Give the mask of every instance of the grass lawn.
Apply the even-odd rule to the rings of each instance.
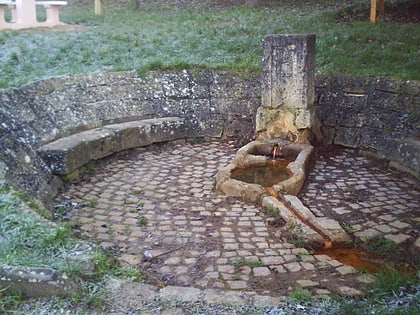
[[[155,69],[175,69],[201,67],[216,69],[226,69],[240,73],[260,71],[262,52],[261,40],[266,34],[297,33],[315,33],[317,37],[316,72],[346,75],[380,75],[420,80],[420,28],[418,22],[413,23],[410,19],[381,21],[373,25],[368,20],[369,0],[319,1],[299,0],[263,1],[263,5],[252,7],[235,4],[241,1],[144,1],[138,10],[116,5],[116,1],[108,0],[102,16],[94,16],[92,5],[88,6],[70,4],[62,10],[62,19],[68,26],[51,30],[0,31],[0,88],[14,87],[39,79],[68,74],[136,69],[139,73]],[[32,266],[51,266],[77,276],[81,271],[68,265],[66,255],[78,248],[79,240],[73,239],[71,228],[64,224],[52,225],[21,210],[14,194],[0,187],[0,263],[17,264]],[[361,299],[338,299],[312,301],[305,290],[295,291],[291,302],[285,302],[272,309],[250,309],[248,314],[283,314],[289,308],[288,314],[419,314],[420,296],[419,275],[409,279],[401,278],[391,269],[376,275],[374,283]],[[137,270],[123,269],[100,252],[94,255],[95,272],[84,280],[80,294],[66,299],[34,300],[24,304],[19,293],[0,291],[0,314],[57,314],[58,310],[72,314],[87,314],[92,307],[100,311],[107,303],[104,285],[106,276],[111,275],[125,279],[142,280]],[[206,305],[186,305],[186,309],[194,307],[198,314],[217,314]],[[243,309],[226,309],[226,314],[246,314]],[[164,309],[159,301],[149,306],[151,310]],[[415,2],[399,0],[398,3]]]
[[[151,69],[174,69],[194,67],[221,68],[238,72],[257,71],[261,69],[262,46],[260,41],[266,34],[298,33],[316,33],[317,39],[316,72],[346,75],[377,75],[397,77],[408,79],[420,79],[420,50],[420,28],[418,23],[409,23],[382,21],[372,24],[368,21],[369,1],[297,1],[262,1],[263,5],[253,7],[237,4],[245,1],[226,1],[224,6],[221,1],[187,1],[178,1],[176,5],[167,4],[169,1],[145,1],[137,11],[126,5],[116,5],[117,1],[105,1],[105,13],[100,16],[93,15],[93,5],[86,6],[70,4],[62,9],[61,18],[69,27],[47,30],[0,31],[0,88],[15,87],[38,79],[70,74],[135,69],[141,73]]]

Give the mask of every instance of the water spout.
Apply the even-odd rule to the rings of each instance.
[[[278,145],[279,144],[275,144],[273,147],[272,152],[272,159],[275,160],[277,155],[278,157],[280,154],[280,149]]]

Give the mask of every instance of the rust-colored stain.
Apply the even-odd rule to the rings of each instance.
[[[315,252],[316,255],[326,255],[342,263],[342,264],[351,266],[360,271],[364,271],[370,273],[374,273],[379,271],[385,264],[377,261],[372,261],[379,258],[367,252],[361,248],[354,247],[346,248],[337,248],[331,247],[327,248],[321,249]]]

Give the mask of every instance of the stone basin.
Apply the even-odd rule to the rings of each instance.
[[[297,195],[301,189],[305,180],[306,170],[313,151],[313,146],[308,144],[289,144],[281,145],[275,142],[253,141],[238,150],[237,154],[232,162],[218,172],[216,176],[216,189],[230,196],[240,197],[246,200],[255,201],[259,201],[267,192],[266,188],[258,184],[244,182],[233,178],[232,173],[239,168],[247,168],[257,166],[265,166],[273,156],[273,150],[277,150],[273,157],[282,157],[293,160],[287,165],[286,170],[290,175],[288,179],[279,182],[271,187],[279,194]]]
[[[351,243],[351,239],[337,221],[329,218],[318,218],[301,202],[297,196],[304,184],[310,159],[313,152],[313,146],[308,144],[282,144],[273,142],[253,141],[240,149],[232,162],[218,172],[216,176],[216,189],[226,195],[234,197],[238,197],[251,202],[261,203],[264,208],[274,209],[288,225],[298,226],[299,233],[303,240],[302,246],[313,249],[329,248],[333,246],[346,246]],[[244,168],[267,165],[267,161],[278,156],[293,160],[287,165],[286,170],[291,176],[287,179],[279,182],[270,187],[264,187],[260,184],[250,183],[234,179],[233,175],[238,168]],[[276,155],[272,153],[276,147]]]

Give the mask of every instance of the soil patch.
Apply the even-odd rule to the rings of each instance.
[[[389,21],[401,23],[411,23],[420,24],[420,2],[414,0],[402,2],[400,1],[393,3],[389,1],[385,1],[385,15],[384,20]],[[370,10],[370,2],[366,0],[366,3],[360,4],[355,4],[348,6],[344,7],[338,14],[336,18],[337,23],[349,22],[354,21],[365,21],[369,20]]]

